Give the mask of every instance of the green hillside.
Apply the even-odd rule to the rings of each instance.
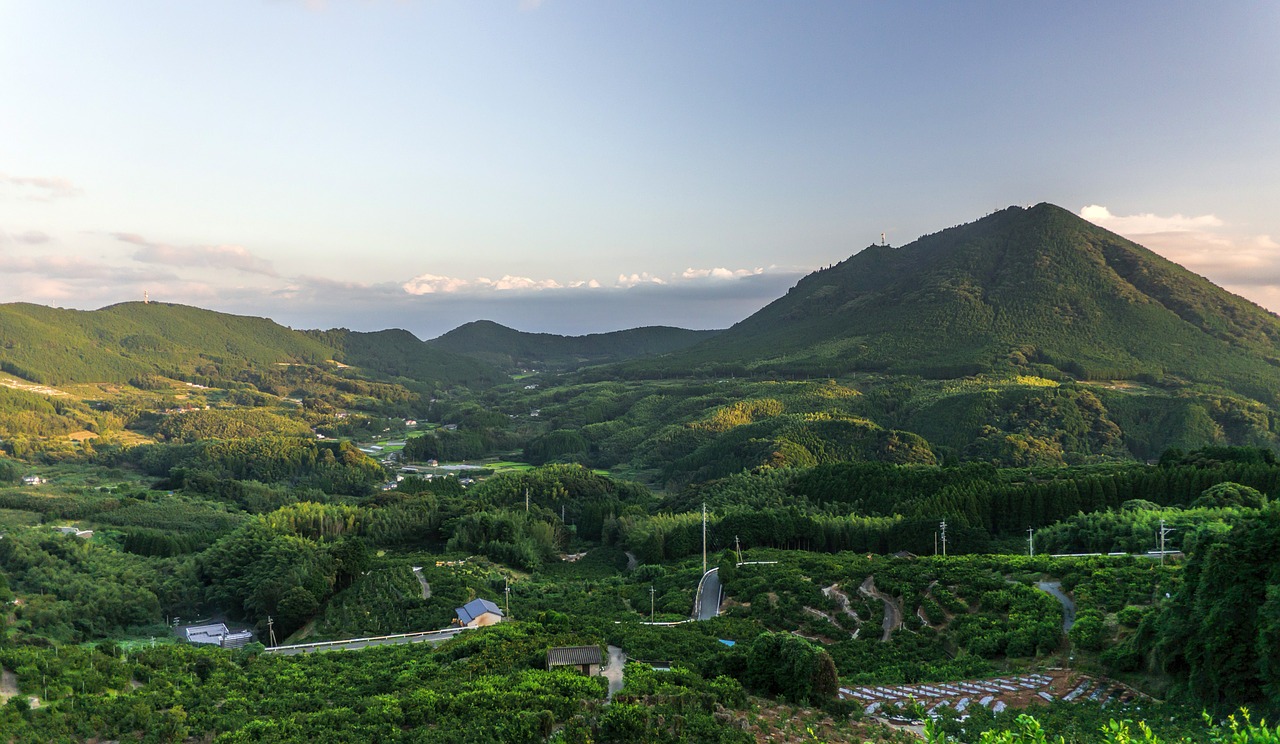
[[[686,348],[713,337],[719,331],[696,331],[663,326],[656,326],[580,336],[563,336],[546,333],[528,333],[509,328],[491,321],[482,320],[465,324],[427,343],[438,348],[470,356],[507,369],[569,370],[589,365],[617,362],[663,354]]]
[[[339,350],[344,363],[392,377],[425,384],[446,385],[458,384],[470,387],[485,387],[503,379],[503,375],[491,365],[483,361],[436,347],[422,341],[408,331],[395,329],[364,333],[337,329],[324,332],[307,332]]]
[[[1003,370],[1082,379],[1135,379],[1155,383],[1201,383],[1225,387],[1268,402],[1280,388],[1280,321],[1274,315],[1134,243],[1049,203],[1028,209],[1012,207],[971,223],[926,236],[904,247],[873,246],[832,267],[807,276],[783,297],[714,338],[665,358],[631,363],[629,371],[643,375],[677,372],[835,375],[862,370],[947,378]]]
[[[181,378],[230,379],[246,368],[267,368],[282,364],[328,365],[329,359],[354,366],[374,375],[411,378],[422,383],[486,385],[498,378],[496,371],[480,362],[427,346],[407,332],[393,331],[365,334],[342,330],[319,333],[297,332],[265,318],[232,315],[183,305],[130,302],[91,311],[68,310],[23,303],[0,305],[0,369],[29,381],[53,385],[81,382],[124,382],[154,374]]]

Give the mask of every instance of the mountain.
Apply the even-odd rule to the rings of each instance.
[[[482,320],[465,324],[429,342],[434,347],[473,357],[507,369],[567,370],[584,366],[616,362],[668,353],[689,347],[714,336],[719,331],[698,331],[662,326],[645,327],[613,332],[575,336],[522,332],[491,321]]]
[[[23,303],[0,305],[0,370],[34,382],[53,385],[80,382],[125,382],[144,375],[193,376],[228,379],[244,368],[294,363],[325,365],[332,359],[380,376],[409,377],[424,383],[459,384],[489,384],[501,376],[488,365],[425,345],[406,331],[390,331],[368,334],[345,331],[299,332],[264,318],[232,315],[182,305],[131,302],[91,311],[67,310]]]
[[[628,374],[708,373],[713,374],[831,375],[866,370],[946,379],[991,371],[1016,371],[1080,379],[1131,379],[1157,383],[1201,383],[1225,387],[1271,403],[1280,387],[1280,320],[1273,314],[1138,245],[1055,206],[1044,203],[1031,208],[1011,207],[974,222],[925,236],[904,247],[872,246],[833,267],[808,275],[782,297],[731,328],[694,347],[658,359],[631,363]]]

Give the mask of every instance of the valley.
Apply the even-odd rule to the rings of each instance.
[[[577,337],[530,334],[479,321],[427,342],[406,332],[298,331],[267,321],[160,303],[128,303],[90,312],[0,305],[0,666],[5,672],[0,739],[16,741],[348,741],[757,742],[820,741],[1014,741],[1027,706],[1048,734],[1091,743],[1108,721],[1147,721],[1160,741],[1207,741],[1241,707],[1272,718],[1280,710],[1279,431],[1280,319],[1053,205],[1009,209],[898,248],[876,246],[809,277],[765,309],[721,332],[653,328]],[[622,685],[547,667],[549,648],[615,648],[629,660]],[[186,643],[174,629],[207,621],[251,630],[254,641],[236,649]],[[463,631],[477,600],[498,623]],[[1170,555],[1153,561],[1162,533]]]

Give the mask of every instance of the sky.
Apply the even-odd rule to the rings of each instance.
[[[801,276],[885,239],[895,246],[1009,206],[1051,202],[1125,235],[1275,312],[1280,305],[1280,4],[1250,2],[783,2],[506,0],[462,2],[417,0],[0,0],[0,299],[84,309],[144,298],[271,318],[296,328],[406,329],[428,339],[470,320],[489,319],[523,330],[578,334],[657,324],[725,328],[786,292]]]

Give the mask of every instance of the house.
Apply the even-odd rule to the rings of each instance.
[[[587,676],[594,676],[599,674],[603,659],[603,655],[599,646],[591,645],[592,646],[558,647],[549,649],[547,653],[547,669],[552,670],[558,667],[573,667],[580,673]]]
[[[230,631],[224,623],[215,623],[206,625],[189,626],[182,629],[182,634],[185,640],[192,644],[217,645],[223,648],[241,648],[253,640],[252,632],[246,630],[235,632]]]
[[[23,485],[40,485],[48,482],[47,480],[35,475],[28,476],[25,476],[22,480]]]
[[[457,624],[467,627],[477,627],[493,625],[504,620],[504,612],[494,603],[485,599],[475,599],[461,607],[456,608]]]

